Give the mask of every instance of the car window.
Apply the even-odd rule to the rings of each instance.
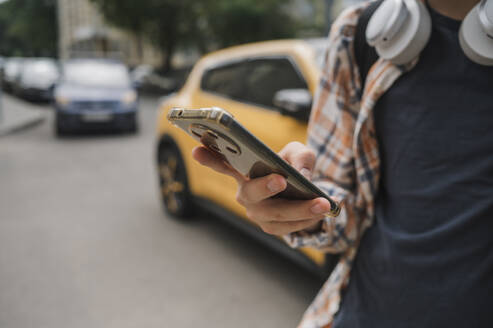
[[[325,57],[328,45],[328,39],[318,38],[316,39],[308,39],[306,42],[311,46],[314,51],[315,58],[315,62],[317,66],[319,69],[323,69],[323,66],[325,61]]]
[[[9,60],[5,66],[5,75],[9,77],[13,77],[19,74],[21,69],[21,62],[16,60]]]
[[[55,62],[46,60],[41,60],[37,61],[31,61],[26,63],[23,68],[22,73],[22,80],[37,80],[41,79],[46,80],[50,80],[55,81],[58,77],[58,69]]]
[[[117,88],[128,87],[130,84],[130,80],[128,71],[124,65],[118,64],[108,63],[93,61],[77,61],[66,63],[63,68],[63,78],[66,83],[85,86],[93,86],[113,88]]]
[[[273,99],[276,92],[283,89],[291,89],[308,88],[305,81],[289,59],[285,58],[262,58],[248,60],[211,69],[205,73],[202,81],[201,88],[206,91],[217,93],[232,99],[270,108],[274,108]]]
[[[273,58],[271,59],[261,59],[251,60],[248,65],[248,74],[245,79],[245,92],[242,100],[252,103],[267,107],[274,108],[273,99],[276,92],[285,89],[308,89],[307,85],[303,78],[290,60],[286,58]]]
[[[240,62],[231,64],[211,69],[204,74],[202,81],[201,88],[206,91],[217,93],[233,99],[240,99],[243,92],[243,79],[247,69],[246,62]]]

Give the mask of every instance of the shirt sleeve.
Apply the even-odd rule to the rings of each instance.
[[[342,206],[340,214],[335,218],[327,218],[323,220],[320,229],[313,231],[300,231],[284,236],[285,241],[294,248],[309,246],[333,253],[339,253],[344,251],[356,241],[358,225],[357,212],[354,205],[356,189],[353,147],[353,138],[355,126],[360,106],[361,97],[359,72],[355,61],[353,44],[357,21],[363,7],[359,6],[348,9],[342,13],[332,26],[321,79],[316,93],[308,127],[308,146],[314,150],[317,158],[312,179],[314,183]]]

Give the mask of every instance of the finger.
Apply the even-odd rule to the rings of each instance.
[[[306,220],[293,221],[285,222],[268,222],[261,225],[262,230],[267,233],[278,236],[284,235],[306,229],[312,226],[321,221],[323,218],[318,218]]]
[[[247,207],[247,213],[248,217],[257,222],[284,222],[304,220],[310,219],[323,218],[325,214],[330,213],[331,206],[327,199],[320,197],[312,200],[297,200],[275,199],[267,199],[256,204]]]
[[[243,183],[239,187],[237,195],[237,201],[243,205],[247,205],[257,203],[263,200],[271,197],[277,194],[282,191],[287,187],[287,183],[285,178],[277,174],[271,174],[264,177],[252,179]]]
[[[314,151],[309,148],[305,145],[299,142],[291,142],[278,153],[283,158],[308,179],[312,178],[311,177],[311,173],[315,165],[316,157]]]
[[[213,152],[202,146],[198,146],[200,147],[195,147],[192,151],[192,157],[196,160],[201,164],[210,168],[220,173],[225,174],[231,176],[236,179],[238,183],[242,183],[247,180],[244,176],[232,167],[219,155]]]

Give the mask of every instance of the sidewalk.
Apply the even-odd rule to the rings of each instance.
[[[34,126],[44,121],[47,115],[46,111],[40,109],[36,106],[15,98],[3,92],[2,92],[0,96],[0,137]]]

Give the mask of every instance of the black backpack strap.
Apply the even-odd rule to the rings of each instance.
[[[383,1],[384,0],[378,0],[370,3],[364,10],[358,20],[358,23],[356,28],[354,44],[355,59],[359,69],[361,82],[361,88],[362,92],[363,92],[367,75],[369,71],[372,66],[379,58],[374,47],[372,47],[367,43],[366,38],[366,30],[368,23],[370,19],[373,14]]]

